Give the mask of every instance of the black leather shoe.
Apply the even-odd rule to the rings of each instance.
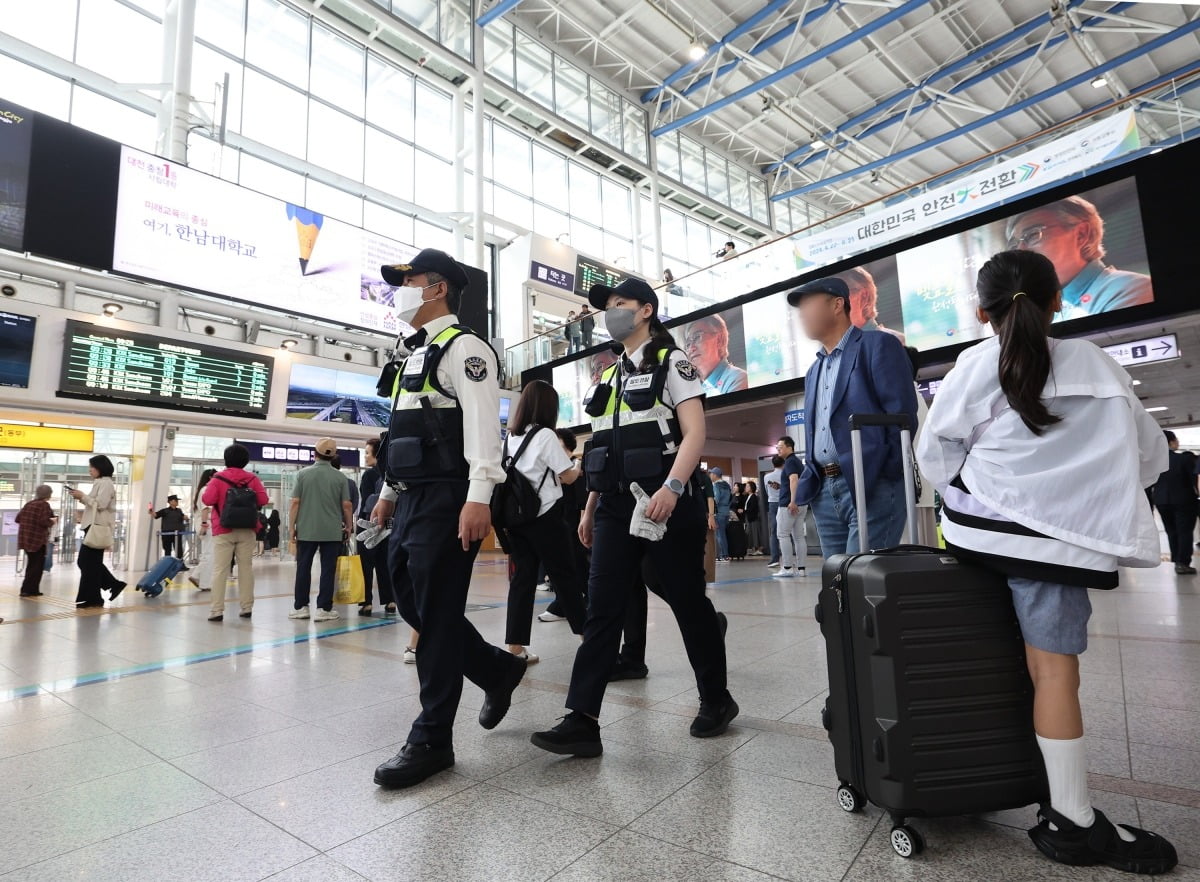
[[[714,737],[724,733],[733,719],[737,717],[740,711],[739,705],[730,697],[727,702],[721,705],[702,702],[699,713],[693,721],[690,728],[690,733],[693,737],[702,738]]]
[[[609,682],[615,682],[627,680],[644,679],[648,677],[648,667],[644,664],[639,664],[626,661],[622,659],[618,659],[611,672],[608,679]]]
[[[127,582],[119,581],[114,588],[111,589],[110,597],[109,598],[110,602],[115,600],[127,586]]]
[[[489,730],[493,729],[503,720],[511,705],[512,694],[521,681],[528,667],[528,663],[525,659],[513,656],[514,663],[507,677],[498,690],[485,693],[485,700],[478,717],[479,724],[485,729]]]
[[[207,618],[209,622],[223,622],[223,614],[219,614],[217,615],[213,615]]]
[[[239,617],[245,619],[249,619],[253,616],[251,611],[245,611],[240,613],[239,612]]]
[[[454,766],[455,762],[453,747],[434,747],[429,745],[406,743],[402,749],[391,759],[377,767],[374,776],[374,783],[379,786],[393,788],[406,788],[421,783],[436,774]]]
[[[553,729],[534,733],[531,737],[531,743],[546,751],[556,754],[591,758],[600,756],[603,751],[598,722],[581,713],[573,711],[559,721]]]

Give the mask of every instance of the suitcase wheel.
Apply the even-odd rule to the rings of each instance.
[[[814,612],[814,617],[815,621],[819,624],[823,624],[823,619],[824,617],[822,608],[819,602],[815,605]]]
[[[865,805],[865,801],[861,795],[852,787],[847,784],[843,783],[838,788],[836,796],[839,805],[846,813],[855,813],[861,811]]]
[[[890,841],[894,851],[903,858],[911,858],[923,852],[925,843],[920,833],[912,827],[905,825],[897,825],[891,830]]]

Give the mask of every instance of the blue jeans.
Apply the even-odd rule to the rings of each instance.
[[[729,519],[729,512],[722,513],[718,512],[715,515],[716,528],[715,532],[716,536],[717,550],[716,555],[718,559],[729,558],[727,530]]]
[[[778,502],[771,502],[768,506],[768,525],[770,560],[771,563],[779,562],[781,557],[781,548],[776,526],[779,507]]]
[[[811,505],[821,544],[823,557],[828,558],[836,554],[860,552],[857,514],[852,493],[844,476],[825,477],[821,489]],[[868,512],[867,523],[871,548],[884,548],[899,544],[905,524],[905,505],[904,488],[901,481],[880,478],[868,495]]]

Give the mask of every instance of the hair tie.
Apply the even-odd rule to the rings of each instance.
[[[1012,300],[1015,302],[1018,297],[1022,296],[1026,296],[1024,291],[1018,291],[1012,296]]]

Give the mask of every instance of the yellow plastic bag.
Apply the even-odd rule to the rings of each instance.
[[[361,558],[357,555],[344,555],[338,557],[336,569],[336,587],[333,603],[342,605],[361,604],[365,599],[365,589]]]

